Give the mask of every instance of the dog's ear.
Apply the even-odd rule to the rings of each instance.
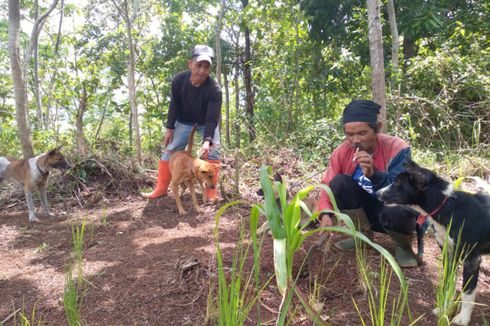
[[[428,189],[427,188],[429,181],[429,177],[423,170],[419,168],[420,169],[410,171],[410,175],[413,179],[415,182],[415,184],[420,191],[424,191]]]
[[[57,151],[58,153],[59,151],[58,147],[57,147],[53,149],[48,152],[49,157],[50,156],[52,156],[56,155]]]
[[[420,168],[419,167],[411,158],[407,158],[406,162],[405,163],[405,169],[408,171],[406,172],[411,172],[416,170]]]
[[[420,191],[426,191],[429,180],[429,177],[421,167],[410,158],[407,158],[407,160],[405,164],[405,167],[406,171],[414,181],[415,184]]]
[[[202,164],[199,168],[199,172],[202,173],[208,173],[214,170],[213,169],[213,168],[206,164]]]
[[[63,145],[57,146],[57,147],[53,149],[48,152],[48,155],[51,156],[55,155],[56,153],[60,153],[62,148],[65,145],[61,144]]]

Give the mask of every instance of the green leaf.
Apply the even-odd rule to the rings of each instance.
[[[287,290],[288,276],[286,261],[286,239],[273,239],[274,262],[274,266],[275,270],[276,280],[279,292],[283,295],[285,295]]]
[[[454,181],[454,189],[457,190],[461,189],[461,187],[462,183],[465,178],[466,177],[462,177],[458,178],[458,179]]]

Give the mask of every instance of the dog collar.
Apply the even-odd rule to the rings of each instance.
[[[429,216],[433,216],[433,215],[438,213],[439,211],[444,205],[447,202],[448,198],[449,197],[445,196],[443,201],[442,202],[435,210],[430,213],[429,213],[426,215],[421,213],[417,218],[416,223],[419,225],[423,225],[426,221],[428,217]]]
[[[36,161],[36,167],[43,177],[44,176],[45,176],[49,174],[49,171],[43,171],[40,167]]]

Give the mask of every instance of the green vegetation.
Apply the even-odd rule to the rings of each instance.
[[[80,226],[72,226],[73,252],[73,256],[76,267],[76,280],[73,279],[73,273],[71,264],[68,266],[66,274],[66,281],[63,299],[63,303],[67,320],[68,326],[79,326],[83,325],[81,314],[81,309],[86,288],[86,282],[83,273],[83,253],[85,229],[85,222],[84,220]]]
[[[300,190],[289,202],[286,196],[286,182],[270,182],[272,169],[265,166],[261,168],[261,186],[264,192],[264,204],[252,206],[250,218],[250,233],[252,240],[244,249],[245,241],[243,223],[240,232],[240,237],[236,247],[230,276],[225,275],[225,268],[218,238],[219,220],[225,209],[237,203],[233,202],[223,206],[216,215],[215,239],[217,251],[217,269],[218,277],[217,302],[213,303],[208,300],[208,320],[217,319],[218,325],[243,325],[261,292],[267,284],[261,284],[258,276],[260,269],[260,256],[262,240],[257,239],[257,230],[259,213],[265,215],[272,234],[275,276],[277,288],[282,297],[276,324],[285,325],[291,323],[293,314],[300,307],[294,307],[296,298],[306,313],[316,325],[329,325],[319,314],[317,300],[315,298],[319,285],[314,283],[314,290],[307,296],[296,285],[297,276],[293,275],[293,261],[298,250],[305,240],[313,234],[322,231],[339,232],[354,236],[357,242],[363,242],[380,252],[383,258],[380,268],[380,298],[377,300],[371,277],[366,270],[365,252],[358,250],[357,254],[360,273],[369,293],[369,304],[372,321],[374,325],[385,325],[385,311],[390,288],[392,271],[397,275],[401,288],[398,300],[393,301],[391,320],[392,325],[401,325],[404,310],[408,310],[408,317],[411,318],[407,305],[408,287],[400,268],[391,254],[380,246],[372,242],[361,233],[357,232],[349,216],[339,212],[329,188],[325,187],[331,198],[334,208],[333,213],[346,224],[346,227],[336,226],[317,229],[309,231],[304,230],[308,223],[300,224],[301,210],[310,215],[310,221],[316,218],[319,214],[310,212],[303,200],[314,187],[310,186]],[[250,247],[254,250],[252,270],[246,273],[244,269]],[[210,293],[214,291],[215,283],[210,280]],[[258,323],[260,324],[260,308],[258,308]],[[277,203],[275,193],[279,196],[280,204]],[[217,305],[217,309],[209,308],[213,304]],[[216,309],[218,314],[212,314]]]
[[[223,109],[223,132],[223,144],[231,150],[237,145],[251,153],[265,145],[291,147],[300,152],[307,162],[321,160],[325,165],[329,153],[343,138],[338,119],[342,109],[352,98],[371,97],[369,57],[367,39],[366,7],[355,1],[302,1],[300,5],[286,0],[277,2],[251,2],[244,8],[238,3],[226,1],[221,33],[222,71],[223,90],[229,92],[229,115]],[[487,113],[490,95],[488,21],[483,18],[490,9],[485,2],[473,3],[449,0],[424,2],[403,0],[396,3],[395,10],[401,39],[399,72],[392,70],[390,53],[385,53],[387,80],[394,81],[387,90],[387,132],[398,134],[423,151],[438,152],[438,160],[450,152],[471,157],[490,157],[489,145],[490,124]],[[134,132],[129,125],[130,111],[126,87],[127,47],[124,28],[112,2],[65,5],[60,43],[46,27],[39,34],[38,65],[39,85],[43,92],[39,104],[34,99],[33,61],[27,65],[28,116],[31,123],[33,144],[36,154],[64,142],[68,152],[85,152],[75,136],[82,131],[88,152],[108,153],[115,151],[128,160],[134,157]],[[218,13],[220,5],[206,1],[185,0],[178,3],[146,3],[134,8],[138,23],[133,26],[138,54],[136,65],[138,76],[136,101],[143,108],[140,112],[141,139],[145,165],[153,167],[159,153],[168,106],[171,77],[185,68],[188,52],[196,42],[213,45],[216,31],[215,18],[208,13]],[[0,54],[0,155],[21,156],[21,148],[17,134],[13,88],[7,47],[2,47]],[[252,36],[252,53],[253,117],[251,121],[241,99],[246,97],[243,76],[243,32],[246,25]],[[9,23],[6,9],[1,17],[0,39],[7,44]],[[387,22],[383,31],[386,50],[392,45]],[[31,18],[34,14],[34,4],[22,3],[22,10]],[[21,47],[25,47],[30,30],[23,30]],[[81,114],[82,130],[77,130],[74,122]],[[249,141],[250,128],[255,129],[256,139]],[[49,22],[56,25],[57,19],[51,15]],[[332,25],[340,17],[347,20]]]
[[[438,281],[436,285],[436,307],[434,310],[438,318],[437,322],[439,326],[446,326],[451,324],[450,322],[452,317],[457,312],[459,304],[461,303],[462,292],[457,292],[457,286],[458,270],[465,258],[465,248],[459,246],[455,246],[455,243],[459,244],[461,237],[461,229],[456,239],[452,239],[449,237],[451,226],[451,222],[444,237],[441,258],[439,262]],[[463,290],[467,285],[463,284]]]

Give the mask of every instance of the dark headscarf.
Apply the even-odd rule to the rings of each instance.
[[[358,122],[377,123],[377,116],[379,113],[381,106],[378,104],[370,100],[354,100],[345,107],[343,114],[342,120],[343,124],[351,122]]]

